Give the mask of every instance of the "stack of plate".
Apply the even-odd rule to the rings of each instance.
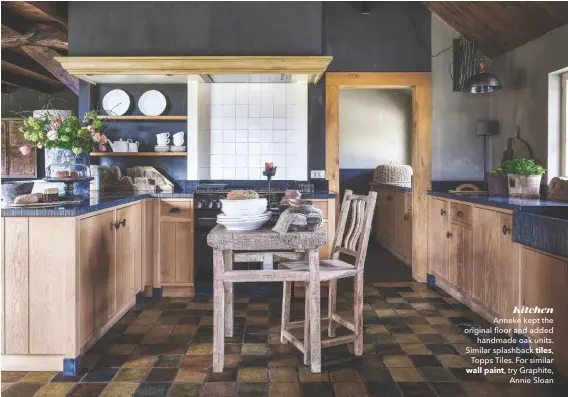
[[[225,226],[227,230],[239,231],[252,230],[258,229],[271,218],[271,212],[267,210],[267,199],[252,199],[250,200],[221,200],[223,214],[219,214],[217,217],[217,223]]]
[[[169,152],[170,150],[170,146],[168,145],[159,146],[161,145],[155,145],[155,151],[158,152]]]
[[[186,150],[186,146],[171,146],[170,149],[173,152],[185,152]]]

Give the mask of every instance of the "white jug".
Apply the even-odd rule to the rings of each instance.
[[[139,143],[138,141],[134,142],[133,143],[132,139],[129,139],[127,140],[128,144],[128,152],[138,152]]]

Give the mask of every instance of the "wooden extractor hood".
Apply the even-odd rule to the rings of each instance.
[[[316,84],[332,60],[331,56],[211,56],[204,57],[196,56],[170,56],[168,57],[59,57],[55,58],[69,73],[83,80],[93,83],[180,83],[188,81],[188,76],[193,76],[209,83],[216,82],[210,77],[217,75],[273,75],[292,76],[285,81],[304,80]]]

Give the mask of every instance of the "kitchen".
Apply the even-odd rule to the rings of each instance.
[[[368,16],[348,4],[314,3],[309,5],[276,4],[284,20],[292,15],[300,19],[295,29],[278,20],[266,28],[271,40],[247,46],[247,34],[227,41],[232,19],[236,18],[241,25],[269,17],[274,10],[246,5],[248,14],[228,4],[226,10],[192,9],[193,4],[171,3],[164,10],[150,3],[140,6],[137,17],[151,19],[155,13],[173,18],[173,26],[199,30],[198,20],[193,24],[176,17],[189,9],[196,12],[192,17],[217,18],[220,30],[201,42],[194,35],[185,48],[171,39],[171,31],[156,29],[156,37],[139,42],[144,25],[131,19],[127,5],[117,4],[110,13],[105,7],[80,2],[69,4],[69,57],[59,61],[71,76],[80,76],[78,114],[96,108],[113,88],[132,94],[130,115],[139,120],[106,120],[112,122],[108,135],[114,144],[120,138],[139,141],[138,153],[152,150],[156,133],[184,131],[188,155],[146,156],[110,152],[90,156],[90,165],[117,165],[126,174],[128,168],[151,166],[166,172],[174,191],[115,196],[92,194],[92,204],[38,210],[39,216],[24,209],[2,209],[4,264],[26,263],[27,272],[13,268],[15,279],[4,273],[3,383],[8,384],[6,392],[24,390],[35,371],[49,371],[55,377],[32,382],[37,391],[66,377],[58,371],[76,374],[68,393],[104,393],[103,388],[137,387],[122,395],[141,394],[153,389],[154,395],[166,395],[170,387],[198,395],[279,395],[283,390],[310,392],[309,367],[282,365],[281,360],[299,361],[293,346],[280,345],[273,330],[244,333],[244,343],[236,338],[226,340],[225,369],[219,375],[211,369],[212,326],[214,323],[210,292],[197,286],[208,267],[196,255],[208,248],[199,221],[207,222],[221,197],[236,188],[260,190],[276,203],[285,190],[303,190],[302,197],[313,201],[325,216],[321,220],[327,235],[321,257],[327,256],[336,231],[340,200],[339,162],[335,161],[338,98],[333,96],[343,85],[425,87],[413,90],[413,102],[432,108],[414,113],[418,147],[431,147],[432,151],[411,152],[412,191],[376,185],[379,197],[394,197],[393,206],[378,204],[375,214],[392,211],[388,224],[374,218],[388,237],[378,242],[403,262],[409,262],[412,273],[404,284],[366,284],[379,295],[364,296],[380,317],[365,312],[364,324],[370,339],[364,342],[363,362],[350,361],[346,367],[322,368],[321,388],[341,396],[359,392],[380,396],[381,390],[392,388],[394,394],[458,395],[475,389],[500,390],[499,381],[475,382],[464,374],[459,359],[468,342],[461,333],[449,332],[452,323],[474,314],[466,306],[487,319],[488,315],[504,315],[516,302],[510,298],[528,290],[528,303],[561,301],[566,292],[561,282],[566,257],[558,250],[563,234],[551,233],[560,242],[555,246],[529,238],[533,248],[520,247],[522,230],[514,229],[521,222],[539,222],[540,215],[561,220],[563,202],[532,206],[520,199],[485,200],[479,197],[446,193],[462,182],[483,182],[481,139],[471,132],[481,117],[457,109],[468,128],[453,124],[456,119],[436,98],[451,97],[457,107],[461,100],[480,115],[491,116],[493,104],[505,107],[497,95],[512,95],[505,89],[488,97],[453,93],[447,72],[452,50],[431,58],[452,43],[452,30],[420,4],[376,4]],[[252,55],[258,56],[234,76],[264,73],[274,55],[279,60],[268,75],[289,75],[303,78],[300,82],[266,83],[272,90],[271,128],[250,126],[253,112],[263,112],[263,83],[251,81],[248,91],[247,141],[237,141],[238,86],[248,84],[227,80],[215,83],[215,74],[225,79]],[[245,297],[236,292],[234,330],[280,325],[281,298],[268,290],[265,295]],[[144,91],[159,90],[169,100],[181,92],[186,99],[176,100],[164,115],[183,119],[142,120],[137,105]],[[159,85],[144,83],[135,69],[150,71],[137,60],[123,57],[168,56],[168,62],[183,62],[183,71],[161,68]],[[398,40],[362,41],[363,52],[348,43],[362,38],[329,28],[338,22],[363,27]],[[522,267],[517,283],[480,284],[487,271],[498,281],[508,270],[494,270],[495,262]],[[460,237],[476,256],[484,257],[483,272],[476,272],[478,260],[455,251],[447,232]],[[424,311],[426,325],[400,316],[405,325],[387,321],[398,310]],[[489,138],[491,164],[499,164],[505,133]],[[550,167],[551,153],[527,131],[536,158]],[[358,357],[347,350],[323,350],[322,364],[339,359],[355,360]],[[553,280],[555,298],[541,297],[525,280],[537,279],[546,286]],[[298,127],[288,143],[286,121],[289,94],[295,99],[291,111]],[[295,284],[292,315],[302,318],[304,288]],[[119,381],[136,363],[146,370],[127,385]],[[268,182],[262,173],[268,161],[278,167],[268,194]],[[556,342],[557,367],[561,372],[566,359],[562,342]],[[237,144],[246,144],[247,169],[237,162]],[[508,72],[499,66],[505,63],[497,56],[490,70],[499,71],[506,87]],[[221,68],[191,64],[195,60],[230,61]],[[568,63],[555,58],[544,75],[563,69]],[[515,122],[533,127],[536,121],[521,111]],[[302,60],[313,58],[325,61],[316,68],[301,68]],[[234,118],[217,140],[214,125]],[[484,248],[483,241],[497,241],[511,250],[504,253],[493,245]],[[370,246],[367,260],[378,268],[384,256],[374,257]],[[208,362],[205,370],[191,370],[197,358]],[[396,46],[412,46],[414,57],[408,58]],[[452,146],[462,129],[466,145]],[[341,373],[357,362],[355,373],[346,378]],[[111,78],[119,75],[137,83],[119,83]],[[394,55],[380,61],[379,47]],[[262,133],[258,143],[252,130],[271,131],[273,135]],[[379,325],[389,331],[390,341],[380,336]],[[443,373],[447,381],[434,381],[434,372]],[[382,73],[408,71],[409,78]],[[472,270],[454,273],[453,263]],[[401,34],[392,20],[409,27]],[[555,326],[555,335],[562,335],[562,319]],[[448,319],[427,311],[448,311]],[[287,55],[297,57],[288,66],[283,67]],[[552,47],[562,32],[552,32]],[[93,306],[92,317],[80,308]],[[163,79],[184,79],[165,85]],[[419,336],[401,336],[411,329]],[[430,360],[432,365],[417,365],[420,360]],[[442,157],[456,166],[440,164]],[[288,35],[273,35],[284,28]],[[284,153],[274,150],[284,144]],[[546,125],[546,116],[541,116],[541,124]]]

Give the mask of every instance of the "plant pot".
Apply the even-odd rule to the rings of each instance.
[[[488,191],[490,195],[502,195],[506,196],[508,193],[508,185],[507,176],[504,174],[499,172],[495,174],[489,174],[487,179],[488,187]]]
[[[513,174],[507,174],[509,196],[526,197],[540,197],[540,184],[542,179],[542,175],[529,175],[529,176]]]

